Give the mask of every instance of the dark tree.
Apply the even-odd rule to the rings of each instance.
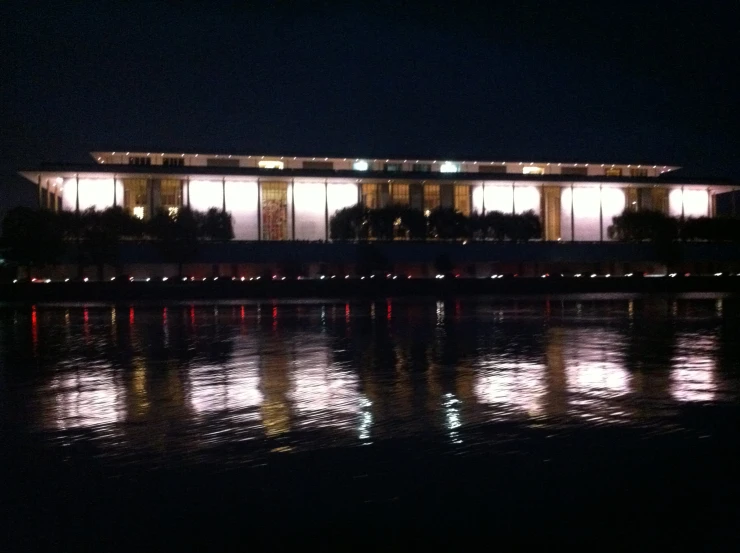
[[[421,210],[411,208],[404,206],[397,207],[396,230],[396,236],[413,240],[425,240],[427,233],[427,222],[426,218]]]
[[[524,242],[541,237],[542,231],[540,221],[538,217],[532,210],[519,214],[506,215],[506,234],[513,242]]]
[[[610,239],[625,241],[674,241],[678,236],[679,223],[677,219],[668,216],[661,212],[652,210],[634,211],[625,210],[621,215],[613,217],[613,224],[607,228],[607,232]]]
[[[370,231],[370,235],[377,240],[392,240],[394,237],[395,225],[400,224],[399,217],[399,211],[397,207],[393,206],[386,207],[369,210],[368,215],[368,219]]]
[[[59,219],[54,212],[46,210],[37,210],[25,207],[17,207],[8,211],[2,223],[3,236],[8,258],[21,266],[25,266],[30,277],[31,267],[38,267],[57,264],[63,254],[65,245]]]
[[[440,208],[431,211],[428,220],[429,230],[431,237],[441,239],[457,239],[466,237],[469,233],[468,228],[468,219],[462,214],[450,208]]]
[[[183,271],[183,265],[192,259],[197,255],[199,242],[199,235],[201,231],[203,215],[186,207],[180,209],[174,217],[164,210],[157,211],[148,223],[148,233],[156,242],[158,248],[165,259],[178,265],[178,277],[182,277]]]
[[[369,227],[368,224],[368,211],[360,204],[338,210],[332,217],[330,221],[330,238],[333,240],[354,240],[367,239]]]
[[[213,241],[228,241],[234,239],[233,224],[233,219],[230,213],[224,211],[217,208],[210,208],[203,217],[201,231],[202,236]]]

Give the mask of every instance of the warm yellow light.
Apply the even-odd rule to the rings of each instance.
[[[540,175],[544,174],[544,170],[542,167],[532,166],[526,166],[524,167],[523,168],[523,174],[531,174]]]
[[[168,210],[168,214],[171,218],[175,218],[177,216],[178,212],[178,207],[169,207]]]
[[[258,161],[258,167],[264,169],[280,169],[280,170],[284,169],[284,162],[280,161],[270,160],[264,161]]]
[[[143,220],[144,216],[144,207],[142,206],[135,206],[133,209],[133,216]]]

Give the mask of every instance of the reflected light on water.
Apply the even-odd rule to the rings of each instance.
[[[475,394],[479,402],[494,407],[496,412],[496,418],[507,418],[516,413],[525,414],[532,417],[541,416],[543,407],[543,399],[546,389],[544,374],[545,368],[543,364],[530,362],[517,362],[489,360],[477,368],[474,388]]]
[[[676,400],[684,402],[705,402],[712,401],[715,397],[716,389],[715,374],[715,361],[714,357],[717,345],[715,336],[708,336],[682,335],[677,338],[676,353],[673,359],[673,370],[671,374],[671,394]]]
[[[291,376],[291,389],[288,396],[298,417],[297,423],[299,427],[317,428],[328,427],[347,429],[355,427],[365,400],[359,392],[359,380],[356,373],[330,361],[330,351],[325,347],[318,346],[308,347],[296,356]]]
[[[45,407],[45,426],[60,430],[81,429],[95,429],[118,422],[124,418],[125,411],[120,384],[115,380],[109,366],[97,366],[95,371],[66,371],[55,376],[45,389],[42,401]]]
[[[557,426],[561,423],[587,425],[632,422],[666,425],[654,415],[677,412],[681,402],[737,401],[740,384],[734,340],[739,325],[734,302],[712,298],[703,300],[552,301],[548,317],[546,300],[484,303],[468,300],[395,302],[389,323],[390,302],[264,302],[255,304],[137,305],[134,324],[134,307],[88,306],[37,306],[33,309],[8,308],[0,319],[0,368],[9,397],[21,398],[0,407],[35,432],[40,430],[74,440],[109,439],[112,450],[134,455],[150,446],[188,455],[216,446],[252,441],[270,451],[375,443],[385,439],[424,435],[445,443],[474,444],[484,424],[506,422]]]
[[[260,380],[255,365],[241,364],[232,367],[212,366],[203,365],[192,368],[189,373],[191,385],[190,400],[193,409],[197,414],[204,415],[222,412],[239,412],[253,408],[259,407],[263,400],[263,396],[259,389]],[[259,417],[258,412],[248,413],[239,413],[238,418],[255,419]]]

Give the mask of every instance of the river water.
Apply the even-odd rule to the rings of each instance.
[[[201,480],[234,470],[242,480],[267,469],[275,481],[311,480],[319,475],[352,483],[343,503],[391,502],[407,478],[420,478],[417,471],[395,480],[384,477],[397,458],[441,475],[450,459],[495,464],[519,458],[524,464],[576,457],[588,466],[590,458],[615,460],[625,448],[654,447],[647,455],[672,454],[714,444],[703,460],[733,455],[729,439],[735,434],[740,386],[740,299],[720,296],[652,297],[608,296],[505,299],[257,302],[3,306],[0,310],[0,406],[11,463],[24,464],[30,459],[44,459],[43,471],[75,466],[74,479],[94,471],[99,482],[153,473],[167,476],[198,473]],[[18,495],[24,496],[39,473],[26,472]],[[476,487],[487,486],[479,464],[464,470],[478,471]],[[318,460],[322,468],[308,471],[304,465]],[[594,453],[593,443],[602,444],[603,458]],[[357,478],[376,483],[356,488]]]

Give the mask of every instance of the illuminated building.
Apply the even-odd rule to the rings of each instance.
[[[677,217],[714,216],[716,194],[732,191],[730,184],[674,178],[672,172],[678,167],[650,165],[583,163],[561,163],[305,157],[116,151],[92,152],[96,164],[58,165],[20,172],[38,186],[39,204],[53,209],[84,210],[93,207],[100,210],[117,204],[143,219],[159,208],[173,213],[184,205],[200,211],[215,207],[232,213],[236,240],[329,240],[329,220],[337,210],[360,203],[372,208],[393,204],[406,205],[427,212],[439,206],[453,208],[465,214],[490,212],[519,213],[532,210],[541,217],[545,241],[608,241],[607,230],[614,216],[626,209],[655,209]]]

